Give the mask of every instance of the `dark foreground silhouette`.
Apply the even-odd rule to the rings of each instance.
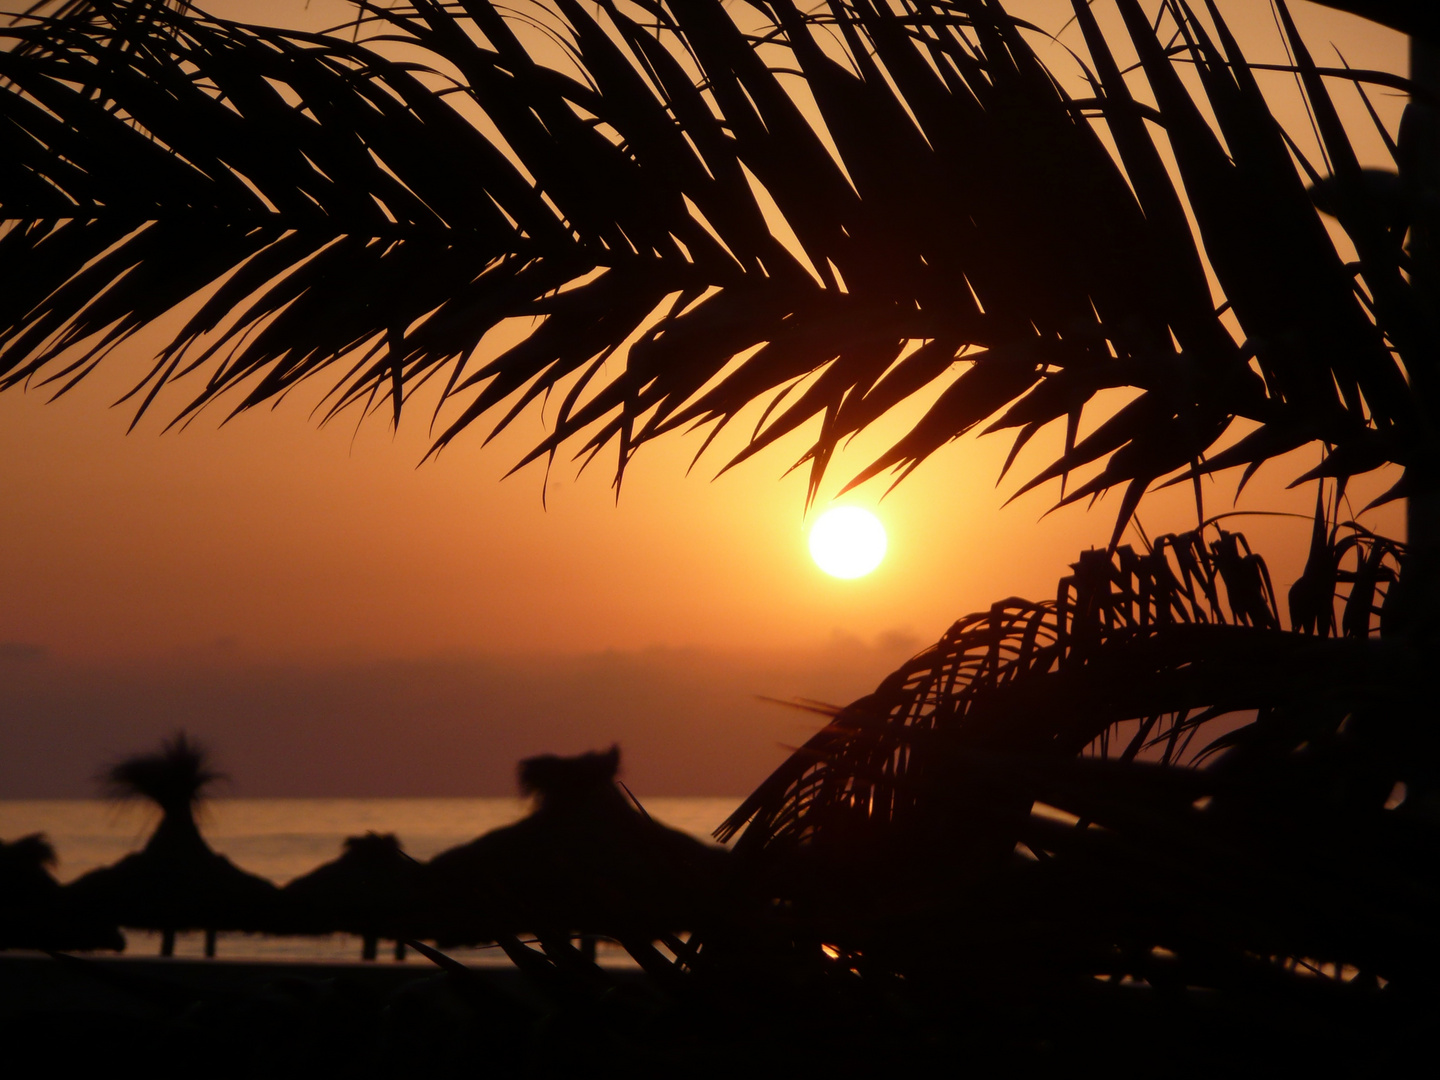
[[[203,930],[207,932],[207,954],[213,955],[215,935],[218,930],[263,931],[277,925],[279,889],[268,880],[242,871],[204,842],[195,819],[195,808],[205,790],[220,775],[208,769],[204,752],[182,733],[167,741],[158,754],[135,756],[114,766],[105,776],[112,793],[120,797],[140,797],[153,801],[162,812],[162,819],[143,849],[114,865],[89,872],[71,884],[66,891],[78,908],[97,918],[110,919],[121,925],[162,931],[162,953],[171,954],[176,931]]]
[[[397,941],[397,959],[403,956],[403,946],[398,943],[417,935],[416,884],[421,865],[404,853],[396,836],[371,832],[346,839],[341,857],[289,882],[283,889],[279,930],[302,934],[350,933],[362,937],[362,959],[375,960],[379,938]]]
[[[1403,646],[1372,635],[1394,589],[1403,546],[1318,516],[1310,567],[1290,595],[1293,630],[1284,632],[1264,564],[1239,535],[1214,527],[1156,539],[1143,551],[1085,552],[1050,603],[1010,600],[962,621],[865,697],[840,710],[725,823],[734,850],[722,853],[653,823],[617,786],[618,751],[522,762],[521,784],[537,798],[531,816],[417,867],[390,837],[354,838],[340,858],[274,895],[270,927],[402,937],[436,964],[437,975],[389,965],[392,976],[215,963],[151,968],[122,961],[0,958],[0,1045],[63,1045],[98,1069],[131,1055],[152,1063],[152,1075],[180,1075],[201,1059],[214,1075],[472,1075],[483,1066],[511,1075],[573,1075],[614,1059],[635,1075],[950,1073],[1064,1074],[1101,1067],[1120,1075],[1267,1076],[1320,1067],[1378,1073],[1430,1053],[1432,1019],[1440,1005],[1440,852],[1431,743],[1429,676]],[[173,870],[150,851],[181,851],[170,865],[216,866],[190,810],[209,773],[187,739],[175,739],[161,756],[132,761],[124,781],[169,809],[146,851],[76,883],[142,874],[254,889],[242,872]],[[419,939],[498,943],[515,965],[507,971],[469,970]],[[149,895],[179,925],[180,896],[114,889],[115,908],[91,908],[91,918],[128,924],[135,895]],[[598,934],[618,940],[639,967],[623,972],[598,966],[582,942]],[[187,925],[211,926],[233,898],[214,898]]]
[[[467,358],[500,320],[530,319],[528,340],[442,392],[467,394],[436,448],[495,408],[543,395],[639,332],[667,294],[682,298],[602,385],[567,407],[529,461],[576,437],[618,445],[621,471],[637,444],[698,422],[722,424],[811,371],[818,380],[760,426],[741,458],[822,415],[808,459],[814,495],[836,447],[965,360],[930,412],[860,475],[909,470],[968,430],[1014,429],[1016,452],[1049,424],[1065,422],[1064,451],[1021,489],[1057,480],[1062,503],[1124,489],[1109,551],[1084,553],[1051,602],[1003,601],[967,619],[828,724],[733,817],[732,900],[695,911],[688,936],[644,924],[681,918],[665,883],[640,900],[595,874],[528,865],[493,840],[453,880],[474,906],[447,911],[454,935],[497,934],[524,990],[432,957],[445,973],[420,986],[362,991],[357,977],[218,986],[91,961],[6,969],[5,1048],[38,1047],[95,1071],[140,1063],[153,1075],[584,1073],[1002,1074],[1283,1075],[1314,1069],[1380,1074],[1430,1057],[1440,955],[1440,743],[1433,720],[1440,580],[1437,120],[1424,62],[1399,132],[1379,131],[1396,171],[1365,172],[1328,89],[1347,72],[1319,68],[1281,2],[1275,7],[1321,150],[1318,169],[1280,129],[1253,70],[1212,6],[1118,4],[1125,31],[1109,37],[1087,2],[1072,5],[1091,65],[1084,99],[1069,97],[998,3],[759,5],[774,25],[748,37],[715,0],[619,8],[561,3],[564,69],[537,62],[495,4],[368,6],[390,40],[448,75],[432,83],[350,36],[288,34],[182,14],[151,0],[108,0],[8,32],[4,242],[15,285],[3,294],[4,386],[76,378],[127,335],[218,286],[164,349],[136,401],[213,359],[192,409],[229,392],[256,407],[329,370],[339,407],[390,398],[396,423],[408,389]],[[1285,628],[1262,565],[1233,533],[1118,544],[1151,485],[1260,465],[1305,446],[1324,451],[1315,540]],[[226,877],[179,810],[128,870],[99,878],[138,920],[213,925],[218,911],[166,908]],[[1412,552],[1336,520],[1347,480],[1386,463],[1403,467]],[[646,974],[639,984],[598,968],[569,939],[586,926],[615,929]],[[766,230],[745,173],[758,176],[823,281]],[[825,119],[825,137],[796,111],[786,83],[799,77]],[[1092,429],[1104,392],[1128,385],[1140,395]],[[528,825],[538,842],[581,830],[545,813]],[[1379,16],[1424,4],[1343,3]],[[186,351],[218,325],[221,340],[200,357]],[[111,327],[78,364],[69,347]],[[345,359],[362,342],[378,343],[359,369]],[[1435,21],[1401,19],[1430,45]],[[514,932],[538,919],[539,951]]]
[[[445,945],[487,942],[526,932],[567,939],[574,933],[604,935],[624,941],[713,924],[727,901],[728,853],[654,821],[616,786],[620,753],[614,746],[607,753],[591,753],[568,759],[546,755],[520,763],[520,788],[537,799],[534,811],[521,821],[436,856],[421,871],[419,906],[426,935]]]
[[[1120,1076],[1273,1076],[1320,1068],[1384,1073],[1429,1052],[1435,1007],[1435,832],[1422,803],[1384,810],[1370,782],[1375,746],[1339,737],[1324,754],[1278,749],[1276,741],[1357,714],[1337,693],[1285,703],[1290,674],[1230,665],[1245,694],[1279,694],[1247,728],[1266,737],[1254,743],[1225,734],[1212,764],[1071,748],[1054,737],[1083,714],[1019,695],[1029,678],[1105,679],[1112,709],[1129,708],[1123,692],[1165,653],[1169,630],[1134,637],[1133,607],[1098,554],[1069,581],[1062,663],[1033,658],[1033,676],[1005,672],[1034,648],[1054,648],[1050,607],[1034,607],[1034,626],[967,622],[832,721],[741,808],[735,853],[716,851],[653,823],[616,785],[617,752],[522,762],[521,783],[538,798],[532,816],[417,866],[390,836],[352,838],[341,857],[291,884],[270,914],[290,933],[343,928],[375,938],[413,934],[500,944],[514,967],[470,970],[419,939],[407,941],[436,965],[309,966],[0,955],[0,1038],[7,1064],[90,1073],[142,1061],[148,1076],[411,1076],[575,1076],[622,1069],[631,1076],[844,1075],[1067,1075],[1102,1068]],[[1170,595],[1187,695],[1231,685],[1204,675],[1205,650],[1242,609],[1253,622],[1273,617],[1261,564],[1223,533],[1210,547],[1191,545],[1190,610]],[[186,739],[167,747],[168,761],[188,808],[207,771]],[[618,939],[639,968],[603,968],[576,943],[578,934]],[[1087,637],[1082,615],[1108,607],[1113,624]],[[1155,563],[1137,580],[1151,600],[1162,595]],[[971,655],[999,648],[1003,659],[989,671]],[[1353,663],[1333,676],[1352,683],[1366,673]]]
[[[0,840],[0,949],[123,950],[125,942],[116,924],[97,920],[79,908],[50,872],[55,862],[55,852],[43,835],[35,834],[9,842]]]

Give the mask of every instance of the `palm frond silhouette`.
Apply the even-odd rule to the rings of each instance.
[[[916,1009],[947,1018],[943,1045],[999,1063],[1090,1060],[1139,1068],[1193,1045],[1196,1076],[1218,1069],[1263,1072],[1279,1060],[1361,1060],[1383,1046],[1400,1057],[1423,1036],[1407,1001],[1429,1000],[1432,967],[1440,953],[1436,745],[1427,723],[1430,680],[1411,639],[1380,636],[1406,553],[1404,546],[1319,514],[1307,572],[1290,591],[1288,630],[1263,560],[1218,522],[1113,552],[1085,551],[1048,602],[1007,599],[962,620],[868,695],[839,710],[716,830],[753,874],[755,897],[777,916],[758,936],[709,931],[691,939],[701,983],[760,956],[784,956],[825,985],[846,985],[901,1027]],[[1131,1019],[1118,1041],[1110,1025]]]
[[[1166,806],[1189,814],[1196,799],[1217,800],[1203,821],[1215,820],[1243,788],[1326,836],[1334,822],[1304,805],[1296,760],[1314,762],[1304,780],[1314,798],[1378,810],[1401,784],[1419,804],[1431,781],[1420,732],[1388,733],[1385,750],[1354,733],[1411,700],[1413,671],[1374,637],[1404,549],[1352,525],[1332,529],[1325,548],[1344,563],[1332,576],[1347,585],[1335,617],[1318,620],[1309,633],[1285,632],[1265,566],[1239,535],[1211,525],[1183,535],[1158,537],[1148,551],[1085,552],[1060,584],[1056,600],[1036,603],[1010,598],[957,622],[937,643],[889,676],[874,693],[848,705],[744,802],[717,833],[725,841],[738,835],[737,852],[832,848],[832,855],[905,836],[936,851],[971,850],[978,863],[959,874],[1011,866],[1016,845],[1052,832],[1053,822],[1031,811],[1035,802],[1120,830],[1105,813],[1134,813],[1131,824]],[[997,800],[997,790],[1007,788],[1025,798]],[[1166,831],[1162,818],[1147,826],[1155,837]]]
[[[1427,248],[1404,240],[1429,230],[1430,171],[1420,108],[1392,146],[1401,178],[1382,215],[1337,114],[1327,83],[1393,77],[1317,67],[1283,5],[1278,7],[1331,172],[1307,161],[1274,119],[1238,44],[1215,14],[1212,29],[1180,0],[1161,4],[1159,30],[1135,0],[1118,0],[1140,72],[1127,78],[1087,4],[1076,4],[1091,97],[1072,98],[1032,51],[1028,30],[992,2],[893,5],[855,0],[803,13],[788,2],[759,5],[749,29],[711,0],[507,11],[484,2],[359,7],[373,42],[252,27],[136,0],[117,0],[17,22],[1,62],[9,124],[1,193],[9,274],[0,311],[0,386],[39,385],[61,394],[140,328],[179,308],[189,317],[131,394],[139,416],[165,384],[190,376],[196,392],[177,420],[225,395],[238,410],[275,400],[308,378],[324,377],[326,411],[385,408],[398,423],[405,400],[430,379],[440,388],[438,449],[481,419],[498,431],[539,397],[558,396],[551,432],[524,460],[615,450],[618,479],[640,444],[694,424],[717,432],[758,400],[769,408],[732,465],[817,417],[821,430],[805,454],[813,496],[839,444],[931,383],[944,387],[926,414],[850,483],[891,470],[902,476],[957,436],[976,429],[1013,431],[1017,450],[1051,422],[1066,425],[1064,452],[1018,490],[1058,479],[1064,503],[1123,486],[1116,537],[1151,484],[1260,463],[1308,442],[1333,448],[1318,474],[1339,477],[1427,455],[1437,340]],[[1081,415],[1110,387],[1136,387],[1139,395],[1081,439]],[[511,319],[533,320],[524,339],[485,363],[475,358],[486,335]],[[1359,256],[1347,264],[1318,214],[1306,184],[1319,185]],[[797,71],[817,109],[807,115],[785,87]],[[538,20],[559,44],[539,59],[530,27]],[[1182,64],[1199,74],[1198,98],[1181,78]]]

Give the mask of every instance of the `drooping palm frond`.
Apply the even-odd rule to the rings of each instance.
[[[324,373],[330,410],[400,405],[428,379],[442,387],[440,447],[482,417],[502,428],[537,398],[560,395],[551,433],[527,459],[616,448],[622,468],[642,442],[696,424],[719,430],[759,399],[771,406],[737,461],[818,418],[809,460],[812,497],[838,445],[928,384],[944,386],[928,413],[854,480],[909,470],[967,430],[1015,430],[1017,450],[1049,423],[1065,421],[1065,452],[1021,489],[1090,468],[1088,481],[1060,492],[1066,502],[1123,484],[1120,524],[1155,480],[1259,463],[1311,440],[1333,445],[1327,476],[1413,460],[1432,415],[1425,373],[1440,354],[1423,276],[1406,275],[1405,222],[1379,221],[1325,80],[1366,75],[1317,69],[1283,7],[1286,32],[1335,177],[1328,196],[1360,255],[1347,267],[1306,191],[1305,177],[1237,44],[1212,10],[1213,33],[1182,0],[1163,3],[1160,32],[1135,0],[1117,0],[1141,71],[1127,77],[1087,4],[1076,3],[1092,96],[1074,100],[1032,51],[1026,29],[990,0],[917,4],[840,0],[806,15],[785,0],[747,8],[763,25],[747,28],[715,0],[571,3],[514,14],[479,0],[364,9],[375,40],[283,32],[120,0],[5,30],[13,46],[0,57],[7,125],[0,177],[6,286],[0,300],[0,385],[40,384],[62,391],[140,328],[179,306],[191,314],[133,394],[142,412],[164,385],[191,373],[197,389],[183,417],[222,395],[249,408]],[[1107,389],[1130,386],[1141,395],[1081,439],[1080,416]],[[487,362],[484,338],[516,317],[534,320],[527,337]],[[1405,221],[1426,213],[1428,183],[1410,176]],[[537,19],[565,48],[543,58],[530,27]],[[817,111],[805,112],[786,86],[797,71]],[[1176,69],[1192,63],[1204,89],[1197,101]],[[1165,168],[1156,128],[1176,157],[1178,177]],[[1225,294],[1216,308],[1205,266]]]
[[[1307,573],[1290,596],[1308,623],[1285,630],[1263,560],[1220,525],[1155,540],[1146,550],[1086,551],[1049,602],[1003,601],[958,622],[936,643],[845,709],[762,784],[716,833],[765,870],[759,880],[798,927],[796,946],[819,954],[819,942],[875,979],[900,975],[941,993],[959,963],[975,978],[1049,994],[1077,977],[1226,990],[1232,1003],[1261,995],[1316,994],[1309,972],[1326,964],[1341,1008],[1356,976],[1429,986],[1429,966],[1439,956],[1440,834],[1427,806],[1439,779],[1434,739],[1412,719],[1427,701],[1424,680],[1408,647],[1378,636],[1404,547],[1320,514]],[[1317,612],[1313,593],[1328,583],[1327,614]]]
[[[956,622],[938,643],[892,673],[875,692],[846,707],[736,811],[716,835],[727,841],[749,823],[741,847],[804,834],[821,807],[839,806],[878,821],[903,817],[917,793],[906,778],[912,743],[942,729],[965,742],[1000,750],[1037,750],[1068,758],[1107,740],[1117,723],[1140,721],[1121,755],[1129,760],[1148,747],[1158,747],[1161,764],[1179,763],[1201,725],[1264,704],[1255,694],[1294,695],[1327,645],[1320,641],[1336,620],[1315,620],[1316,637],[1283,632],[1266,566],[1239,535],[1216,526],[1155,540],[1152,550],[1088,551],[1060,583],[1056,600],[1036,603],[1012,598]],[[1332,566],[1352,552],[1359,560],[1339,618],[1347,637],[1367,641],[1398,568],[1398,545],[1351,524],[1329,529]],[[1142,717],[1138,702],[1154,703],[1154,710]],[[1327,698],[1334,687],[1318,686],[1314,692]]]
[[[210,768],[208,752],[182,732],[163,741],[160,752],[129,757],[108,768],[103,775],[104,787],[113,798],[148,798],[167,813],[182,812],[187,815],[195,804],[203,799],[206,788],[226,775]]]

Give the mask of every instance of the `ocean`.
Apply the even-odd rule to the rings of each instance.
[[[274,799],[217,799],[204,804],[198,819],[209,844],[237,865],[281,885],[340,855],[345,838],[371,831],[396,834],[407,853],[421,861],[526,815],[530,806],[524,798]],[[52,870],[65,883],[92,869],[113,863],[143,845],[159,815],[145,805],[97,800],[0,800],[0,838],[9,841],[34,832],[44,833],[56,850],[58,865]],[[222,932],[216,945],[219,958],[288,961],[353,961],[360,956],[360,939],[342,934],[319,937],[273,937]],[[655,819],[713,844],[711,833],[742,800],[737,798],[641,798],[645,810]],[[126,928],[127,955],[157,955],[159,934]],[[460,949],[454,955],[470,964],[509,963],[497,949]],[[203,955],[203,934],[178,934],[175,953],[179,957]],[[615,964],[627,962],[622,951],[601,945],[600,961]],[[411,953],[405,962],[429,963]]]

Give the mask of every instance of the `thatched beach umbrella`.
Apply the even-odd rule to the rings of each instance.
[[[362,959],[375,960],[378,938],[395,939],[397,960],[404,957],[404,939],[415,935],[411,923],[420,864],[403,852],[396,835],[371,832],[346,839],[342,856],[290,882],[282,891],[286,909],[284,926],[291,932],[320,934],[341,931],[359,935],[363,938]]]
[[[205,844],[195,820],[195,809],[207,786],[222,776],[208,768],[205,751],[181,733],[163,743],[160,753],[131,757],[110,768],[103,779],[113,795],[124,798],[143,797],[157,804],[164,815],[145,847],[114,865],[87,873],[69,886],[72,896],[89,911],[123,925],[162,931],[162,955],[172,955],[176,930],[205,929],[207,956],[213,956],[215,932],[219,930],[263,931],[272,928],[277,911],[278,888],[267,880],[243,871]]]
[[[521,789],[537,798],[536,808],[527,818],[436,856],[424,869],[422,885],[427,930],[443,942],[471,943],[522,932],[582,933],[635,938],[688,929],[707,922],[726,878],[728,853],[653,821],[617,788],[618,747],[565,759],[549,755],[523,760],[518,771]]]
[[[54,849],[43,834],[36,833],[8,842],[0,840],[0,949],[95,950],[123,950],[125,942],[116,925],[87,918],[76,909],[50,871],[56,860]]]

